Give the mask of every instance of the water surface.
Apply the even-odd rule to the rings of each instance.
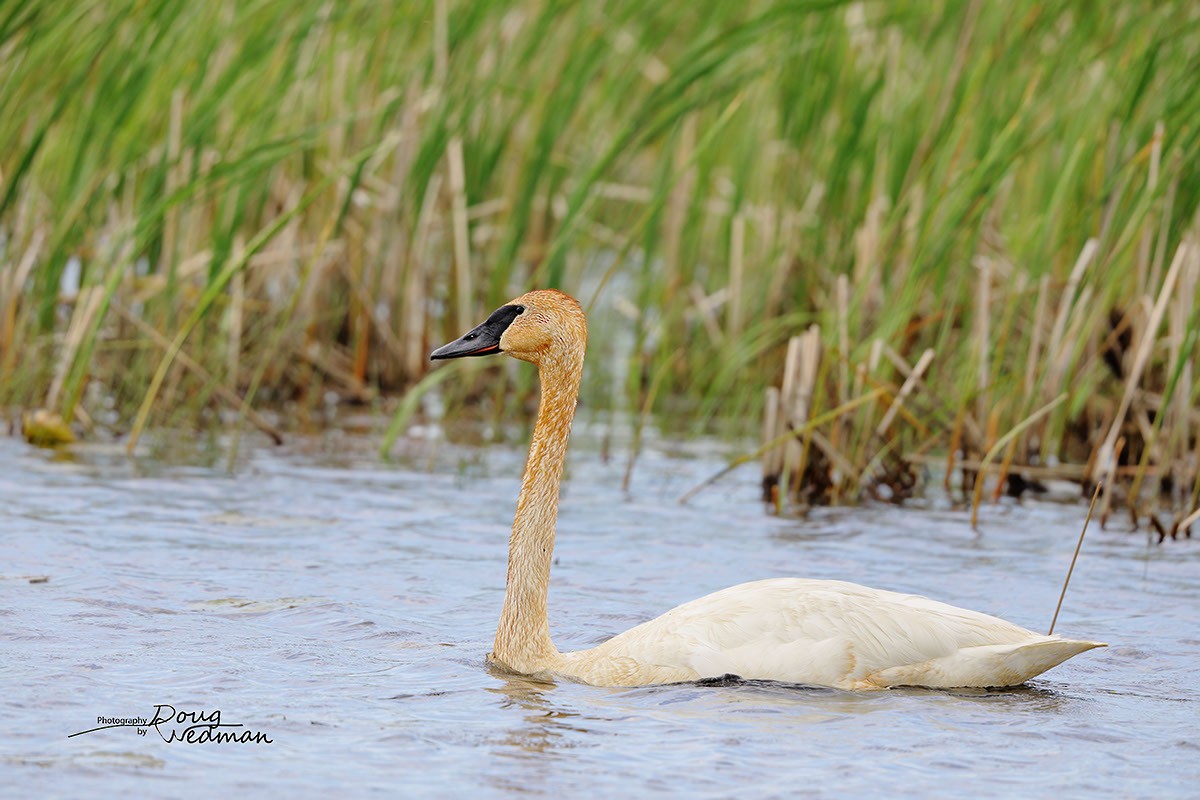
[[[935,797],[992,796],[1192,797],[1200,783],[1200,627],[1196,622],[1200,545],[1194,541],[1148,547],[1143,535],[1093,526],[1059,622],[1059,633],[1110,642],[1015,690],[996,692],[898,690],[867,694],[757,684],[616,689],[540,684],[490,671],[484,661],[502,597],[507,537],[524,454],[519,448],[403,443],[392,465],[374,457],[375,440],[332,432],[321,438],[251,449],[232,473],[199,457],[127,459],[117,451],[82,447],[71,461],[0,438],[0,794],[200,796],[237,792],[308,795],[352,788],[356,794],[499,797],[626,796],[669,790],[699,797]],[[1040,628],[1047,626],[1084,512],[1083,507],[1031,503],[988,507],[979,534],[970,531],[967,514],[937,500],[918,510],[883,507],[819,511],[802,520],[764,514],[750,466],[680,507],[677,496],[721,466],[721,449],[705,442],[650,442],[628,495],[620,490],[625,456],[605,461],[595,433],[578,428],[565,486],[550,600],[552,630],[561,649],[586,647],[693,597],[745,580],[788,575],[843,579],[930,596]],[[158,704],[211,713],[270,737],[271,744],[173,744],[126,727],[67,737],[97,726],[96,717],[148,717]]]

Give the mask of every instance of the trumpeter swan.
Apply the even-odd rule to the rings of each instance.
[[[582,372],[587,335],[585,316],[576,299],[552,289],[525,293],[497,310],[478,327],[432,353],[431,360],[502,353],[538,365],[541,392],[540,404],[518,500],[510,542],[506,592],[490,661],[516,673],[544,677],[559,676],[599,686],[634,686],[690,681],[733,674],[745,678],[855,689],[880,689],[893,686],[992,687],[1017,685],[1100,643],[1041,635],[995,617],[918,597],[838,581],[783,578],[744,583],[684,604],[586,651],[560,653],[550,639],[547,612],[547,597],[562,470]]]

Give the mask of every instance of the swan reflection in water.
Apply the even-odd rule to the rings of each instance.
[[[555,683],[513,674],[494,665],[489,665],[488,670],[497,680],[497,686],[488,687],[487,691],[500,697],[499,708],[515,710],[520,713],[520,723],[511,728],[499,742],[515,754],[541,754],[578,745],[569,743],[568,737],[574,734],[589,734],[593,731],[585,725],[586,719],[582,714],[568,710],[551,699]]]
[[[803,729],[824,724],[854,725],[856,720],[877,717],[880,725],[891,726],[899,715],[910,723],[914,714],[928,716],[931,726],[940,727],[947,711],[963,704],[1000,715],[1000,719],[1012,721],[1014,712],[1031,721],[1053,714],[1066,713],[1087,700],[1048,686],[1028,685],[993,689],[975,688],[938,689],[911,687],[868,693],[767,681],[744,681],[733,677],[688,683],[629,688],[590,689],[586,698],[587,714],[574,708],[572,693],[560,691],[571,683],[540,680],[514,674],[492,664],[488,670],[496,684],[486,690],[499,698],[499,709],[513,711],[519,718],[496,743],[500,754],[516,757],[547,754],[594,745],[612,735],[611,723],[656,723],[665,726],[664,733],[674,733],[691,719],[701,725],[720,715],[739,736],[794,736]]]

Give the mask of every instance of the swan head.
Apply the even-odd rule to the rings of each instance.
[[[576,352],[581,354],[586,345],[587,331],[584,313],[577,300],[557,290],[535,290],[515,298],[492,313],[484,322],[457,339],[435,350],[429,358],[436,360],[487,355],[501,353],[539,365],[545,360]]]

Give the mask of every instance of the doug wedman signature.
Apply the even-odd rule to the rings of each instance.
[[[221,729],[244,728],[241,723],[222,723],[221,710],[203,711],[178,711],[171,704],[157,704],[151,718],[141,717],[125,718],[97,716],[97,727],[71,734],[69,738],[112,728],[133,727],[139,736],[145,736],[151,728],[167,743],[180,742],[199,744],[212,742],[225,743],[269,744],[273,742],[265,733],[247,730],[235,731]]]

